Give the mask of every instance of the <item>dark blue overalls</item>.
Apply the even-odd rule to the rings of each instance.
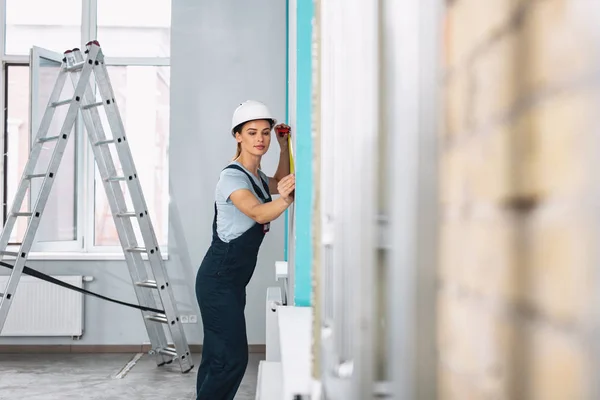
[[[215,203],[212,243],[206,254],[198,271],[196,281],[196,294],[201,313],[204,330],[204,338],[201,363],[197,378],[197,400],[232,400],[237,392],[248,363],[248,347],[244,312],[246,301],[246,287],[252,276],[256,265],[259,248],[270,224],[255,224],[240,236],[228,243],[223,242],[217,235],[217,208]],[[259,198],[265,203],[271,201],[268,184],[261,179],[267,198],[244,169],[234,164],[227,167],[239,170],[246,174]]]

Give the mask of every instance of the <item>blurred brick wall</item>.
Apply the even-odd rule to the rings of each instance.
[[[595,334],[599,301],[598,282],[600,235],[600,34],[600,0],[448,0],[445,31],[444,126],[441,142],[441,235],[438,350],[440,399],[470,400],[481,399],[572,400],[600,398],[594,387],[599,336]]]

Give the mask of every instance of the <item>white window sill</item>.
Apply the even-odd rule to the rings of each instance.
[[[43,260],[58,261],[79,261],[77,260],[86,261],[124,261],[125,257],[123,253],[91,253],[77,252],[31,252],[27,258],[28,260],[37,261]],[[162,259],[165,261],[169,259],[167,252],[161,252]],[[14,257],[5,257],[4,260],[7,261],[14,260]],[[142,254],[142,259],[147,260],[148,259],[147,254]]]

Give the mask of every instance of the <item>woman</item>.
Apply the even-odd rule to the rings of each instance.
[[[245,289],[253,274],[256,264],[259,248],[271,222],[280,216],[293,201],[293,192],[295,188],[295,176],[290,174],[289,155],[287,134],[276,135],[281,151],[277,170],[273,177],[267,177],[260,169],[261,158],[268,151],[271,140],[271,130],[290,129],[285,123],[275,126],[276,122],[265,105],[255,101],[248,101],[241,104],[234,112],[232,120],[232,133],[237,142],[237,151],[234,160],[221,172],[215,193],[215,212],[212,243],[203,260],[196,277],[196,293],[204,328],[204,337],[202,359],[197,378],[197,399],[230,400],[234,398],[245,372],[248,361],[248,347],[244,314],[246,299]],[[280,194],[279,198],[272,200],[270,194]]]

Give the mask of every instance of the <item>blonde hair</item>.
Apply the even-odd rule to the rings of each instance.
[[[235,156],[232,161],[234,161],[238,159],[240,157],[241,153],[241,143],[238,142]]]
[[[241,143],[238,142],[237,145],[236,154],[232,161],[236,161],[241,155]],[[261,163],[259,163],[259,167],[258,165],[259,171],[261,168]]]

